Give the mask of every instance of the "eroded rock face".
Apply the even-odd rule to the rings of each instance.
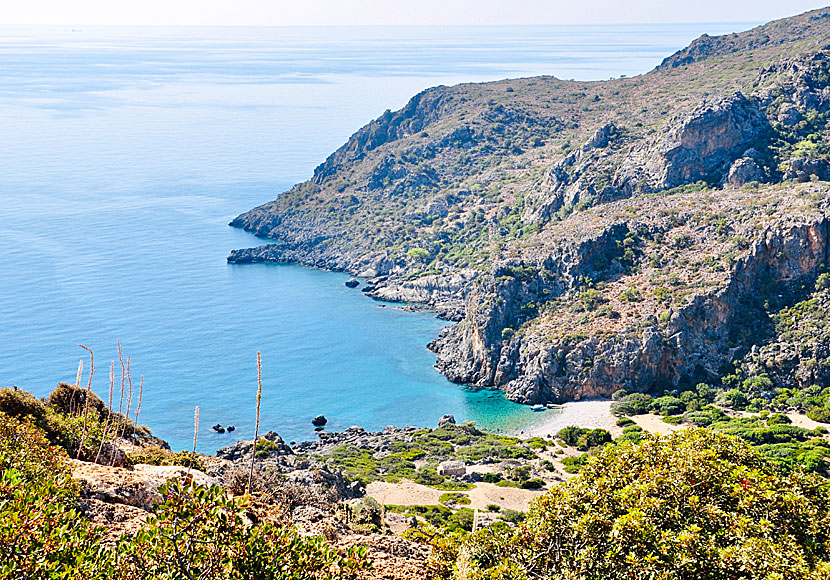
[[[627,193],[639,189],[658,191],[700,181],[718,183],[728,171],[732,162],[760,140],[769,129],[767,118],[756,103],[748,99],[740,91],[731,95],[703,104],[686,117],[675,119],[662,134],[644,146],[636,149],[624,160],[614,179],[615,185]]]
[[[572,290],[580,276],[599,275],[591,266],[599,252],[578,254],[576,260],[548,260],[537,268],[537,274],[526,279],[487,277],[469,297],[465,321],[448,329],[431,345],[438,357],[438,368],[452,380],[483,386],[498,386],[515,402],[534,403],[609,396],[617,390],[644,391],[675,386],[682,381],[703,381],[717,378],[721,366],[742,356],[748,347],[735,338],[745,328],[761,337],[771,325],[764,304],[781,305],[793,300],[798,288],[810,287],[830,256],[830,229],[827,215],[824,211],[778,219],[757,233],[748,249],[712,285],[712,291],[694,290],[687,304],[667,309],[656,304],[638,307],[639,330],[620,332],[604,331],[601,326],[575,325],[576,332],[557,337],[555,319],[544,323],[513,333],[525,322],[515,315],[538,301],[553,298],[566,313],[570,302],[578,302],[578,292]],[[638,231],[647,236],[673,236],[656,221],[649,222],[654,231],[644,233],[642,219]],[[599,236],[576,247],[585,250],[598,245]],[[612,274],[607,285],[620,284]],[[661,309],[670,316],[658,322]],[[622,240],[622,230],[609,239]],[[614,290],[603,299],[614,301]],[[703,229],[700,234],[702,242],[708,236]],[[572,323],[577,314],[566,316]]]
[[[620,135],[613,122],[600,127],[584,145],[569,154],[561,161],[549,168],[540,184],[528,193],[527,199],[528,209],[523,218],[530,223],[537,223],[549,220],[562,207],[572,207],[597,200],[609,201],[620,195],[621,191],[604,181],[598,170],[608,161],[612,153],[609,147]]]

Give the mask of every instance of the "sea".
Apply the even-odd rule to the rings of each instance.
[[[1,27],[0,36],[0,386],[17,386],[44,397],[61,381],[75,383],[79,360],[85,361],[81,385],[87,384],[91,364],[85,346],[94,351],[93,391],[108,400],[111,363],[115,365],[115,405],[118,409],[121,368],[116,346],[119,339],[131,369],[134,414],[143,376],[140,420],[177,450],[193,446],[195,407],[200,408],[197,448],[207,454],[236,440],[254,437],[258,350],[262,359],[261,433],[274,429],[288,442],[315,438],[311,418],[325,414],[329,431],[359,425],[371,431],[392,425],[433,426],[444,413],[493,431],[516,434],[539,417],[527,407],[507,401],[499,392],[452,384],[434,369],[435,358],[425,347],[447,324],[428,313],[414,313],[376,302],[344,286],[347,275],[288,265],[228,265],[225,259],[231,249],[259,245],[260,239],[226,225],[233,217],[276,196],[311,175],[314,168],[361,126],[427,87],[540,75],[581,81],[642,74],[703,33],[720,34],[751,28],[755,22],[669,25],[481,27],[186,27]],[[214,424],[236,426],[233,434],[212,432]]]

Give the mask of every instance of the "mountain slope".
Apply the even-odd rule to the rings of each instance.
[[[646,75],[600,82],[575,82],[543,77],[427,89],[397,112],[388,112],[360,130],[316,169],[312,179],[235,219],[231,224],[283,243],[232,252],[229,262],[286,261],[349,272],[372,278],[364,290],[374,297],[422,303],[458,323],[433,342],[439,368],[455,381],[503,388],[511,399],[530,402],[608,395],[618,389],[651,390],[702,380],[715,380],[776,334],[773,313],[805,298],[828,259],[827,205],[830,174],[830,10],[823,9],[765,25],[741,34],[700,38]]]

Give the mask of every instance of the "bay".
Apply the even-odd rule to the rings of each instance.
[[[95,351],[94,391],[107,398],[109,365],[119,338],[131,360],[136,393],[140,374],[145,377],[141,419],[176,449],[190,447],[194,406],[201,406],[200,450],[210,452],[234,439],[210,432],[211,424],[236,425],[235,439],[253,436],[257,349],[263,354],[263,429],[277,431],[290,441],[314,437],[310,418],[323,412],[334,430],[357,424],[375,430],[390,424],[432,425],[445,412],[496,431],[517,431],[534,419],[530,409],[506,401],[498,392],[474,390],[449,383],[433,368],[434,358],[424,347],[445,324],[428,314],[403,312],[344,287],[345,275],[286,265],[229,266],[224,260],[230,249],[260,244],[260,240],[226,225],[235,215],[271,199],[301,179],[363,124],[429,86],[544,74],[588,80],[643,73],[702,33],[718,34],[748,28],[748,24],[628,26],[389,28],[108,28],[0,27],[0,240],[0,386],[18,385],[44,397],[59,381],[74,381],[82,343]]]

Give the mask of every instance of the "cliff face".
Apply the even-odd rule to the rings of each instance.
[[[594,83],[568,82],[546,77],[430,89],[364,127],[315,170],[314,177],[231,223],[280,243],[231,252],[229,262],[294,262],[369,277],[365,292],[375,298],[419,303],[456,322],[430,345],[438,357],[438,368],[453,381],[502,388],[515,401],[536,402],[608,395],[620,388],[645,391],[716,378],[731,365],[746,361],[780,334],[775,313],[804,300],[827,260],[827,204],[830,169],[830,14],[826,9],[771,23],[741,34],[700,38],[647,75]]]

